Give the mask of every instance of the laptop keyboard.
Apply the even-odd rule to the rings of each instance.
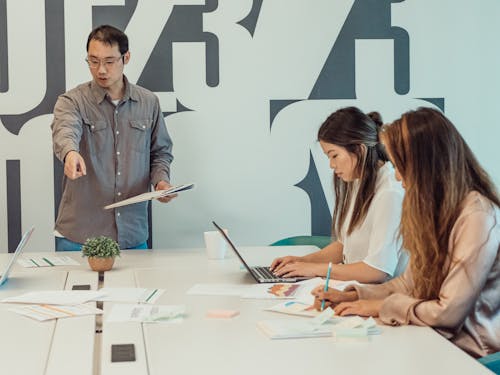
[[[270,271],[268,267],[260,266],[256,266],[251,268],[262,278],[265,279],[283,279],[275,275]]]

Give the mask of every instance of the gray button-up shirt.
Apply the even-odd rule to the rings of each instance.
[[[55,106],[52,126],[54,153],[59,160],[63,161],[67,153],[73,150],[79,152],[85,161],[87,175],[74,180],[63,177],[63,191],[55,227],[58,232],[74,242],[83,243],[87,238],[102,235],[115,239],[122,248],[133,247],[148,240],[147,201],[110,210],[103,210],[104,206],[148,191],[161,180],[169,181],[170,164],[172,160],[172,142],[166,128],[158,99],[153,93],[143,88],[132,84],[124,76],[125,90],[123,99],[115,106],[105,91],[93,81],[80,85],[59,97]]]

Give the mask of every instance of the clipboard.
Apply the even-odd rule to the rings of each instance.
[[[109,205],[105,206],[104,209],[110,209],[132,204],[160,198],[170,195],[178,193],[184,191],[192,189],[195,185],[191,183],[192,184],[186,184],[175,186],[169,189],[163,190],[158,190],[137,195]]]

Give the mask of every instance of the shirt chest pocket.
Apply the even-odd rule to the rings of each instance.
[[[92,120],[84,119],[83,122],[87,129],[87,135],[88,133],[87,142],[87,146],[90,152],[99,152],[107,147],[108,138],[106,130],[108,126],[107,122],[103,120]]]
[[[138,152],[145,153],[149,153],[150,149],[151,139],[151,120],[130,120],[130,136],[131,148]]]

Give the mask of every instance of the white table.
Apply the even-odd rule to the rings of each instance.
[[[0,370],[1,374],[135,374],[254,374],[257,368],[263,368],[265,373],[302,374],[306,373],[383,374],[489,374],[488,370],[431,329],[423,327],[383,327],[383,333],[367,342],[335,342],[330,338],[286,340],[271,340],[257,329],[256,324],[258,320],[288,318],[284,315],[263,311],[264,307],[273,305],[278,301],[246,300],[229,296],[190,296],[185,293],[195,283],[253,283],[253,279],[242,269],[234,257],[224,260],[207,260],[203,249],[177,249],[179,250],[127,251],[115,262],[115,268],[105,274],[104,285],[108,287],[133,287],[164,288],[164,292],[157,304],[186,304],[188,315],[181,324],[102,323],[103,334],[95,334],[95,317],[75,318],[44,323],[37,322],[8,311],[9,305],[0,304],[0,321],[3,340],[0,344]],[[73,284],[91,284],[93,290],[97,285],[97,273],[91,272],[78,253],[64,253],[80,261],[82,265],[78,267],[54,267],[50,269],[24,269],[16,267],[13,277],[0,291],[1,298],[31,290],[56,289],[70,289]],[[299,254],[311,251],[309,247],[266,247],[262,248],[244,248],[245,257],[252,264],[266,265],[276,256],[286,254]],[[134,343],[136,351],[136,362],[111,363],[111,344]],[[240,310],[240,316],[227,320],[206,319],[205,315],[207,310],[216,308]],[[112,304],[104,303],[105,312],[109,312]],[[1,256],[0,265],[5,264],[6,256]]]
[[[471,374],[489,374],[485,368],[430,328],[412,326],[396,327],[382,326],[383,333],[367,342],[336,342],[331,338],[287,340],[271,340],[255,327],[258,320],[288,318],[284,315],[263,311],[264,307],[275,305],[278,301],[254,300],[243,300],[238,297],[222,296],[186,296],[186,292],[194,283],[252,283],[253,279],[240,267],[237,259],[207,260],[203,251],[178,250],[151,252],[140,258],[138,254],[118,260],[118,269],[106,274],[105,285],[110,287],[123,285],[152,288],[162,288],[166,290],[157,304],[182,304],[187,306],[188,315],[182,324],[126,324],[120,329],[117,323],[105,323],[103,331],[103,354],[101,358],[102,374],[193,374],[197,373],[220,374],[254,374],[257,368],[263,368],[265,373],[281,373],[292,374],[341,372],[347,374],[432,374],[436,373]],[[252,264],[266,265],[277,254],[292,253],[299,254],[311,250],[306,248],[266,248],[245,248],[246,259]],[[129,367],[122,363],[110,363],[110,346],[115,343],[135,343],[138,361]],[[208,309],[239,309],[240,316],[229,320],[206,319],[205,315]]]
[[[16,304],[0,304],[0,329],[2,340],[0,340],[0,373],[25,375],[29,374],[66,375],[93,375],[94,371],[94,352],[95,320],[93,316],[54,320],[43,322],[36,321],[9,311]],[[6,284],[0,287],[0,299],[36,290],[57,290],[70,289],[75,284],[90,284],[92,289],[97,289],[98,279],[97,274],[82,267],[60,267],[33,269],[24,269],[17,264]],[[3,269],[9,258],[10,254],[0,254],[0,265]]]

